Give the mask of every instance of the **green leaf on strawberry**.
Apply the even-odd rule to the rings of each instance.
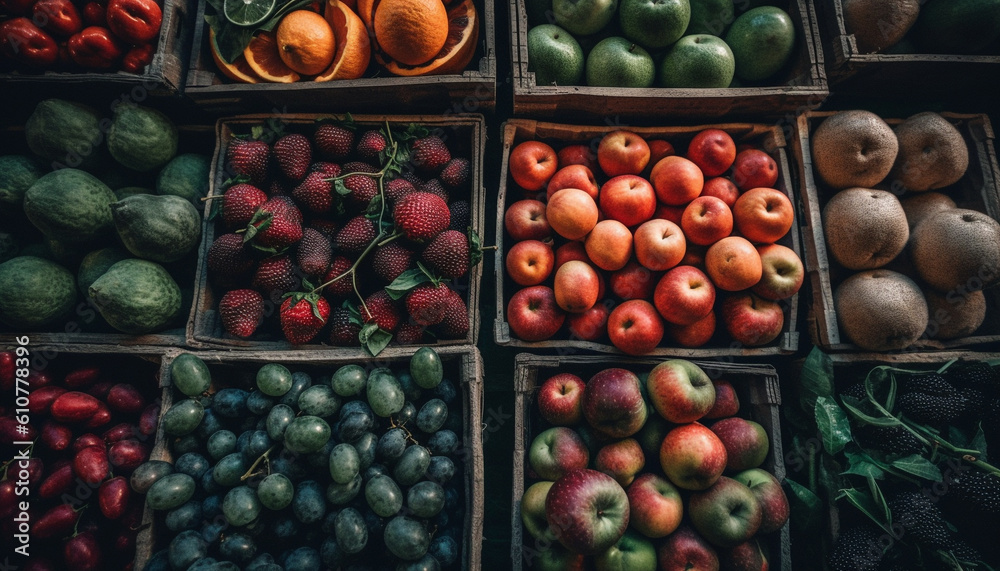
[[[474,232],[471,226],[469,226],[467,231],[469,239],[469,267],[471,268],[477,265],[482,260],[483,256],[482,245],[480,237]]]
[[[433,281],[427,273],[420,269],[414,268],[405,271],[401,274],[390,284],[385,289],[389,296],[394,300],[398,300],[406,296],[406,294],[419,285]]]
[[[359,341],[372,356],[376,356],[391,342],[392,334],[379,328],[377,324],[373,323],[369,323],[364,325],[359,333]]]
[[[337,194],[341,196],[345,196],[351,194],[350,188],[348,189],[341,178],[335,178],[334,181],[334,189]]]

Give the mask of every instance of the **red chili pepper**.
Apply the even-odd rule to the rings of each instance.
[[[158,35],[162,20],[162,10],[155,0],[109,0],[106,15],[109,27],[118,37],[131,44],[136,45],[149,42]]]
[[[38,67],[49,67],[58,60],[58,46],[53,38],[32,23],[28,18],[19,17],[0,23],[0,53],[12,60],[26,65]]]
[[[113,67],[123,55],[123,50],[119,42],[108,29],[95,26],[91,26],[72,36],[68,43],[70,54],[76,64],[86,68],[99,69],[105,69]]]
[[[151,44],[145,44],[133,47],[125,54],[122,64],[122,69],[127,72],[141,74],[145,67],[151,63],[155,52],[155,47]]]
[[[66,37],[73,35],[83,29],[83,23],[81,15],[76,6],[69,0],[37,0],[32,9],[33,22],[52,35]]]
[[[83,18],[88,26],[99,26],[106,27],[107,25],[106,14],[106,7],[100,3],[92,0],[84,5],[82,11]]]

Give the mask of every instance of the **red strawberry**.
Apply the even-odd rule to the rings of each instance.
[[[454,189],[463,186],[468,182],[471,170],[471,164],[468,159],[456,157],[450,160],[443,168],[439,176],[442,182],[448,187]]]
[[[447,228],[450,222],[450,214],[447,204],[438,196],[424,192],[415,192],[406,195],[396,203],[393,212],[393,217],[396,225],[406,238],[419,242],[427,241],[432,239]]]
[[[326,157],[333,160],[341,160],[349,155],[352,149],[354,140],[354,132],[341,126],[330,124],[323,124],[317,127],[314,136],[314,140],[317,150]]]
[[[357,154],[363,160],[371,162],[378,162],[379,158],[379,154],[385,150],[387,146],[387,141],[384,135],[380,132],[376,130],[369,130],[362,134],[357,146]]]
[[[268,199],[267,195],[261,190],[253,185],[240,183],[232,186],[226,190],[222,198],[221,215],[226,227],[232,230],[244,227],[250,222],[256,212]]]
[[[449,194],[442,184],[440,180],[436,178],[432,178],[425,182],[420,188],[421,191],[430,193],[438,196],[447,203],[449,200]]]
[[[380,171],[379,169],[370,163],[361,161],[351,161],[343,165],[341,174],[360,173],[369,173],[374,174]]]
[[[374,222],[366,217],[359,215],[349,220],[337,234],[334,245],[338,250],[351,253],[360,253],[376,238],[377,230]]]
[[[444,318],[436,328],[441,337],[449,339],[459,339],[467,336],[469,329],[469,317],[467,308],[465,302],[459,294],[449,289],[447,300],[447,305],[444,311]]]
[[[341,167],[339,164],[331,162],[320,161],[318,162],[314,162],[309,168],[309,172],[322,172],[329,178],[333,178],[339,176],[341,173]]]
[[[290,194],[288,187],[283,181],[274,178],[271,182],[267,193],[269,197],[280,196],[286,196]]]
[[[412,184],[415,188],[419,188],[424,184],[424,180],[411,171],[405,171],[401,174],[401,178],[403,178]]]
[[[471,223],[471,208],[469,202],[465,200],[460,200],[449,203],[450,217],[449,229],[463,232],[467,231]]]
[[[396,242],[391,242],[383,246],[376,247],[371,259],[371,265],[377,275],[388,283],[390,283],[406,270],[412,268],[415,257],[415,253]]]
[[[454,230],[446,230],[433,239],[423,251],[422,258],[430,268],[435,270],[447,278],[458,278],[468,273],[470,260],[469,243],[468,237],[464,233]]]
[[[263,294],[265,298],[273,300],[280,299],[281,295],[296,288],[300,284],[295,274],[294,264],[288,255],[280,255],[265,259],[260,262],[251,282],[252,287]]]
[[[293,181],[299,181],[305,176],[312,161],[312,149],[309,139],[300,134],[289,134],[278,139],[274,144],[272,152],[280,170],[284,176]]]
[[[336,234],[338,227],[335,222],[328,220],[317,219],[310,222],[310,227],[322,233],[326,238],[332,242]]]
[[[280,320],[282,330],[288,340],[293,344],[306,344],[316,336],[326,323],[330,315],[330,306],[324,298],[314,293],[295,293],[285,299],[280,308]]]
[[[361,207],[366,207],[378,193],[378,184],[375,179],[364,174],[352,174],[343,179],[344,186],[351,191],[349,197],[353,203]]]
[[[335,346],[356,346],[360,345],[359,335],[361,327],[356,323],[352,322],[350,316],[350,311],[345,308],[334,308],[331,312],[329,320],[331,324],[330,343]]]
[[[227,170],[234,175],[248,177],[251,183],[257,186],[263,186],[267,179],[271,150],[267,143],[260,140],[252,140],[235,138],[230,141],[226,151],[226,160]]]
[[[316,213],[321,214],[329,212],[333,205],[332,184],[327,181],[327,176],[324,172],[314,171],[307,174],[304,179],[291,193],[292,197],[300,204],[310,211]]]
[[[422,284],[416,287],[407,294],[405,302],[407,311],[414,322],[419,325],[427,326],[439,324],[444,319],[444,313],[448,306],[448,294],[451,290],[445,285]]]
[[[408,193],[414,192],[418,189],[409,181],[404,178],[396,178],[386,183],[385,188],[385,194],[386,198],[390,203],[394,203]]]
[[[244,282],[254,270],[256,262],[244,244],[242,236],[234,233],[220,235],[211,245],[207,254],[207,267],[210,277],[216,284],[227,287]]]
[[[422,343],[424,341],[425,333],[424,327],[413,323],[403,323],[398,328],[395,334],[394,338],[397,343],[401,345],[413,345]]]
[[[414,165],[419,169],[425,172],[436,172],[442,169],[452,158],[450,152],[442,139],[434,135],[415,140],[412,145],[412,155]]]
[[[242,338],[248,338],[253,334],[262,322],[264,315],[264,299],[258,292],[250,289],[239,289],[227,292],[220,300],[218,309],[224,330],[231,335]]]
[[[308,276],[316,276],[324,274],[329,266],[332,253],[332,247],[328,239],[320,232],[312,228],[306,228],[303,232],[303,236],[297,246],[296,261],[303,273]]]
[[[265,204],[260,207],[247,227],[244,240],[248,241],[253,240],[254,244],[264,248],[282,249],[296,243],[302,238],[302,214],[289,196],[277,196],[269,199]]]
[[[361,317],[364,323],[375,322],[379,328],[390,333],[394,332],[402,320],[402,315],[394,300],[388,294],[383,288],[365,298],[365,305],[360,308]]]
[[[323,292],[330,297],[344,297],[350,295],[353,290],[352,281],[350,276],[346,276],[331,284],[327,285]],[[323,284],[345,273],[352,266],[353,261],[344,256],[337,256],[331,263],[323,279]]]

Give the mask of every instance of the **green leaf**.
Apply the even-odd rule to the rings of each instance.
[[[871,476],[867,476],[867,482],[873,499],[875,503],[881,510],[885,521],[890,524],[892,523],[891,512],[885,499],[875,478]]]
[[[800,379],[802,390],[799,403],[808,414],[813,412],[816,398],[821,396],[828,397],[833,394],[833,364],[829,356],[817,347],[814,347],[803,364]]]
[[[884,517],[881,509],[869,492],[853,488],[849,488],[841,491],[839,499],[843,499],[860,511],[884,530],[889,531],[890,522]]]
[[[334,180],[334,188],[335,192],[339,195],[344,196],[351,194],[351,190],[346,187],[342,179],[338,178]]]
[[[915,476],[936,482],[942,481],[942,474],[939,468],[928,459],[919,454],[913,454],[908,456],[894,460],[890,465],[902,471]]]
[[[385,288],[389,296],[394,300],[398,300],[405,296],[411,290],[421,284],[431,282],[430,277],[420,269],[415,268],[406,271],[401,274],[390,284]]]
[[[371,333],[367,340],[363,343],[366,349],[373,357],[378,355],[392,340],[392,334],[382,329],[377,329],[372,333]]]
[[[876,461],[866,454],[848,451],[844,454],[848,460],[848,467],[840,474],[845,475],[858,475],[866,478],[870,476],[879,479],[883,479],[885,474]]]
[[[852,441],[849,419],[846,414],[833,399],[826,396],[820,396],[816,398],[814,411],[817,427],[821,435],[825,450],[832,455],[841,451],[847,443]]]
[[[876,416],[866,413],[863,409],[867,403],[849,395],[841,395],[842,406],[860,421],[865,424],[880,426],[897,426],[902,423],[894,417]]]
[[[979,452],[978,460],[984,462],[989,462],[989,452],[996,452],[988,450],[985,434],[981,426],[977,426],[977,431],[968,447],[969,448],[980,451]]]
[[[209,220],[214,220],[221,215],[221,209],[223,200],[219,197],[210,201],[209,202]]]
[[[791,521],[794,526],[818,530],[825,515],[824,505],[822,501],[813,491],[789,478],[785,478],[784,483],[791,492],[788,496],[790,501]]]
[[[467,230],[470,245],[469,252],[470,263],[469,264],[470,268],[474,267],[483,259],[482,243],[481,239],[473,230],[470,225]]]
[[[365,212],[365,216],[370,219],[376,219],[382,214],[383,194],[376,194],[371,200]]]
[[[263,135],[265,130],[263,125],[254,125],[251,129],[251,135],[252,139],[256,140],[260,140]]]
[[[433,273],[423,262],[418,260],[417,265],[420,271],[425,274],[429,281],[435,285],[439,285],[443,281],[442,277]]]
[[[968,448],[972,447],[972,442],[966,433],[959,428],[949,424],[947,437],[949,442],[954,445],[961,448]]]

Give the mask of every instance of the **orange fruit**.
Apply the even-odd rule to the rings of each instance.
[[[469,65],[475,53],[478,40],[479,26],[479,18],[472,0],[455,0],[448,9],[448,34],[444,45],[431,60],[419,65],[408,65],[389,56],[388,52],[382,53],[376,52],[376,59],[391,73],[402,76],[414,76],[452,74],[459,74]],[[376,36],[376,41],[381,47],[381,40]]]
[[[317,13],[309,10],[295,10],[283,17],[276,30],[276,37],[279,54],[282,60],[289,68],[303,75],[316,75],[327,69],[334,57],[336,42],[332,28],[324,17]]]
[[[357,79],[365,73],[370,62],[371,50],[368,32],[359,16],[349,9],[347,4],[339,0],[328,0],[325,12],[325,18],[334,32],[336,39],[335,55],[330,65],[323,73],[316,77],[314,81],[324,81],[340,79]]]
[[[250,68],[261,78],[269,82],[288,83],[298,81],[300,76],[283,62],[279,52],[275,34],[271,32],[260,32],[250,41],[244,52],[244,56]]]
[[[372,16],[374,8],[374,4],[375,0],[357,0],[355,11],[364,23],[367,28],[371,28],[372,24]]]
[[[427,62],[436,56],[444,46],[448,37],[449,26],[447,10],[441,0],[381,0],[376,4],[373,20],[374,33],[381,48],[391,58],[404,64],[416,66]]]
[[[231,63],[226,63],[219,53],[214,31],[210,27],[210,43],[213,60],[215,64],[221,73],[233,81],[245,83],[259,83],[261,79],[248,64],[246,58],[242,54]]]

